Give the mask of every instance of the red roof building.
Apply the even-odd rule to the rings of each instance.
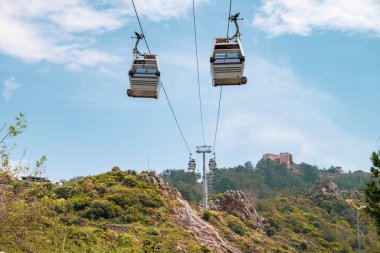
[[[292,168],[293,160],[292,156],[290,153],[284,152],[285,153],[280,153],[279,155],[268,153],[263,155],[263,159],[270,160],[274,161],[281,164],[284,164],[289,171],[293,171],[293,166]]]

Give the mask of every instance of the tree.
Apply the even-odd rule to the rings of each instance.
[[[23,132],[26,127],[26,120],[24,114],[20,113],[15,118],[15,123],[10,125],[5,124],[1,127],[0,132],[0,157],[1,161],[0,168],[0,172],[2,177],[9,177],[11,172],[17,172],[19,165],[12,169],[10,162],[10,154],[11,150],[15,147],[15,144],[11,145],[7,143],[7,140],[11,138],[19,135]]]
[[[229,178],[222,178],[219,183],[219,184],[215,186],[215,188],[216,192],[221,193],[222,193],[228,190],[235,190],[237,189],[236,184],[233,180],[232,182]]]
[[[375,219],[375,223],[377,227],[379,235],[380,235],[380,150],[378,153],[374,152],[372,154],[371,158],[373,165],[371,168],[372,178],[372,179],[367,185],[365,192],[367,204],[367,208],[366,209],[371,216]]]
[[[304,180],[309,183],[314,183],[318,180],[319,174],[318,167],[310,165],[305,163],[301,163],[299,166],[299,169],[301,173]]]
[[[0,180],[3,181],[8,178],[8,179],[16,177],[19,173],[27,171],[31,169],[26,167],[20,163],[16,166],[12,166],[10,159],[11,151],[15,148],[16,144],[9,144],[8,141],[10,139],[18,136],[23,133],[27,125],[27,121],[23,113],[19,113],[14,119],[14,123],[9,125],[5,124],[0,128]],[[31,171],[35,174],[39,174],[40,170],[44,167],[47,158],[44,154],[40,159],[35,162],[35,167]]]
[[[15,181],[21,172],[26,173],[30,168],[23,166],[22,163],[18,163],[16,166],[12,166],[10,158],[11,152],[17,144],[9,144],[9,140],[23,133],[26,127],[27,121],[24,114],[20,113],[14,118],[14,123],[9,125],[4,123],[0,130],[0,204],[0,220],[3,216],[6,209],[5,206],[14,199],[11,183]],[[36,161],[35,166],[32,170],[33,174],[38,174],[44,166],[47,159],[46,156],[42,156],[39,160]]]

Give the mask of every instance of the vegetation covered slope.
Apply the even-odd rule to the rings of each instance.
[[[231,215],[232,211],[224,210],[211,211],[206,217],[212,225],[219,228],[222,234],[231,242],[235,243],[243,252],[250,252],[254,249],[259,252],[359,252],[359,246],[357,238],[357,211],[360,215],[360,245],[363,252],[380,252],[379,238],[376,234],[375,226],[364,210],[356,211],[359,207],[365,205],[365,201],[362,190],[370,179],[369,173],[358,172],[341,174],[337,173],[332,173],[328,170],[320,170],[316,167],[303,163],[297,167],[298,173],[290,173],[283,165],[270,161],[261,160],[254,169],[249,162],[242,166],[216,171],[213,184],[214,198],[220,197],[225,189],[232,189],[243,190],[253,202],[259,214],[268,220],[259,230],[256,223],[251,224],[243,220],[237,221]],[[196,184],[195,176],[183,171],[164,171],[163,176],[168,182],[184,192],[184,196],[195,204],[199,201],[197,197],[200,187],[186,187],[187,184]],[[234,231],[236,235],[231,237],[230,231]]]
[[[109,172],[77,179],[57,185],[49,183],[27,183],[4,176],[0,184],[3,202],[0,208],[0,251],[9,252],[234,252],[358,252],[355,210],[343,197],[332,190],[328,182],[316,184],[313,189],[302,194],[283,193],[258,200],[256,204],[259,216],[255,213],[254,218],[242,219],[238,214],[240,209],[235,212],[230,209],[216,209],[206,213],[196,208],[192,209],[175,190],[169,188],[161,182],[157,183],[158,177],[152,177],[150,173],[137,173],[133,171],[123,171],[116,167]],[[374,228],[365,214],[361,212],[361,248],[367,252],[380,252],[380,246]],[[213,197],[214,200],[224,195],[219,193]],[[247,201],[243,201],[244,205],[250,205]]]
[[[200,246],[190,234],[182,230],[173,220],[173,205],[177,204],[164,201],[161,190],[145,179],[146,173],[137,174],[132,171],[124,172],[115,167],[112,171],[95,176],[86,177],[59,185],[44,183],[27,184],[17,180],[10,180],[1,184],[6,200],[2,205],[0,211],[0,251],[9,252],[198,252],[207,251],[206,247]]]
[[[202,216],[215,227],[219,229],[221,235],[236,246],[243,252],[344,252],[359,252],[359,243],[357,239],[357,228],[356,211],[351,202],[346,201],[334,184],[328,181],[315,186],[315,188],[304,194],[272,197],[267,199],[259,200],[257,206],[258,217],[254,214],[257,218],[247,220],[243,215],[238,215],[245,209],[234,201],[233,205],[224,203],[225,207],[205,213]],[[360,247],[363,252],[380,252],[380,244],[375,227],[363,210],[360,214]],[[212,198],[211,202],[221,198],[224,194],[218,194]],[[229,190],[226,194],[234,195]]]

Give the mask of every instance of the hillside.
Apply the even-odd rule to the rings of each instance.
[[[246,196],[257,209],[258,213],[268,221],[262,228],[268,237],[264,237],[265,243],[256,243],[245,236],[247,240],[245,246],[249,253],[249,245],[253,243],[257,249],[265,245],[261,250],[272,249],[268,252],[287,252],[285,251],[296,252],[304,250],[308,252],[358,252],[356,208],[365,204],[364,197],[362,190],[370,178],[370,174],[361,171],[345,173],[336,173],[330,169],[323,169],[304,163],[295,166],[295,172],[289,172],[285,166],[269,160],[260,160],[255,168],[250,162],[231,168],[218,169],[214,174],[211,193],[216,194],[212,198],[223,196],[225,191],[229,189],[244,191]],[[195,204],[201,202],[201,186],[197,181],[194,174],[183,171],[167,170],[161,174],[168,183],[179,190],[187,200]],[[360,211],[361,240],[361,249],[365,249],[365,252],[380,252],[378,240],[373,222],[364,211]],[[251,231],[250,226],[245,226],[244,231]],[[219,220],[226,214],[217,214]],[[243,240],[239,239],[240,245]],[[225,211],[231,208],[224,208]]]
[[[183,208],[187,203],[177,198],[177,191],[161,186],[166,185],[151,173],[137,173],[133,171],[122,171],[116,167],[112,171],[102,174],[83,178],[60,185],[55,185],[48,183],[38,183],[28,184],[15,180],[1,186],[6,193],[6,200],[1,212],[0,251],[9,252],[174,252],[208,252],[208,247],[202,246],[202,242],[197,242],[196,237],[182,228],[177,218],[177,212],[186,213]],[[227,248],[231,246],[216,236],[217,232],[199,218],[197,224],[199,230],[208,230],[216,238],[209,238],[211,246],[216,245]],[[215,252],[223,252],[216,249]]]
[[[57,185],[46,183],[30,183],[9,179],[1,184],[3,203],[0,210],[0,251],[11,252],[237,252],[357,252],[355,209],[345,201],[344,195],[330,182],[318,184],[303,194],[278,195],[258,200],[254,208],[245,192],[237,190],[231,190],[214,196],[210,201],[210,211],[203,212],[195,206],[190,206],[176,189],[170,188],[159,176],[149,172],[122,171],[117,167],[106,173],[76,179]],[[374,227],[365,215],[361,212],[361,246],[368,252],[380,252],[380,244],[376,236]]]

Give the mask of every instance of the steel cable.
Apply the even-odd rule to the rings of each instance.
[[[168,103],[173,116],[178,128],[184,142],[190,154],[191,152],[191,150],[181,128],[171,103],[166,91],[166,90],[162,81],[161,80],[161,85],[163,89],[166,99]],[[132,2],[137,19],[141,30],[141,32],[144,36],[144,40],[149,53],[150,55],[151,53],[151,52],[146,38],[144,33],[140,19],[135,5],[134,0],[132,0]]]
[[[203,139],[203,143],[205,147],[205,136],[204,132],[203,113],[202,107],[201,90],[200,82],[199,65],[198,49],[197,34],[196,22],[195,7],[195,0],[192,1],[193,5],[193,18],[194,36],[195,46],[196,62],[197,74],[198,92],[199,102],[201,121],[202,133]]]
[[[214,140],[213,149],[213,153],[215,153],[215,149],[217,136],[218,130],[219,120],[221,104],[222,96],[223,86],[220,87],[219,101],[218,105],[217,120],[215,130]],[[231,16],[232,0],[230,0],[229,9],[228,19],[227,30],[227,38],[229,37],[230,19]]]

